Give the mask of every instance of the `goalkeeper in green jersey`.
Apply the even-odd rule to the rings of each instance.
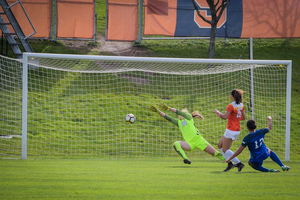
[[[177,141],[172,144],[176,152],[185,160],[182,161],[186,164],[191,164],[191,162],[186,155],[184,151],[192,151],[198,148],[202,151],[204,151],[221,160],[224,161],[225,159],[222,154],[215,149],[204,139],[199,131],[196,127],[194,123],[194,118],[203,119],[203,116],[197,111],[191,112],[193,113],[188,113],[187,109],[179,110],[172,108],[168,107],[163,101],[158,107],[162,110],[169,110],[175,113],[179,116],[179,120],[173,118],[160,111],[158,108],[152,105],[150,106],[150,110],[157,113],[175,125],[179,128],[185,141]]]

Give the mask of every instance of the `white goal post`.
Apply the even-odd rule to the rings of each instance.
[[[230,103],[230,93],[232,89],[238,88],[244,91],[244,103],[246,111],[246,120],[241,122],[242,130],[237,142],[234,142],[233,149],[235,151],[247,133],[245,123],[247,119],[254,118],[259,128],[265,128],[267,124],[266,116],[270,115],[273,119],[273,128],[266,138],[266,144],[279,155],[284,156],[287,162],[290,158],[290,123],[291,101],[291,80],[292,62],[277,60],[249,60],[160,58],[103,56],[23,53],[22,138],[22,159],[27,159],[27,156],[60,157],[100,157],[104,156],[121,157],[139,157],[156,156],[168,157],[177,156],[172,147],[172,143],[182,139],[180,132],[174,125],[149,110],[149,105],[156,105],[163,101],[169,106],[179,109],[186,108],[190,111],[199,110],[204,116],[204,121],[195,120],[195,124],[208,142],[216,148],[218,141],[224,133],[227,122],[213,115],[212,110],[217,109],[225,113],[226,106]],[[133,113],[137,119],[134,124],[125,124],[125,114]],[[201,151],[193,151],[187,155],[193,157],[209,157]],[[37,69],[29,70],[27,65],[36,65]],[[249,157],[248,153],[244,153],[244,157]],[[176,118],[172,113],[166,113]]]

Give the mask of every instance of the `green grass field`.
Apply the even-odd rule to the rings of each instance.
[[[204,160],[200,159],[192,161],[191,165],[185,165],[179,157],[171,159],[170,158],[162,159],[156,158],[132,159],[108,159],[86,160],[42,160],[12,160],[0,161],[0,194],[1,198],[6,200],[29,199],[274,199],[299,199],[300,173],[299,162],[286,162],[291,168],[289,172],[271,173],[263,173],[255,171],[247,165],[239,174],[235,168],[228,172],[221,172],[227,165],[217,160]],[[276,164],[269,160],[264,163],[265,167],[279,169]]]

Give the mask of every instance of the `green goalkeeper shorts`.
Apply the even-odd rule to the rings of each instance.
[[[193,138],[191,141],[187,142],[189,145],[191,149],[191,151],[195,150],[197,148],[201,150],[202,151],[206,150],[204,149],[210,144],[201,136],[203,135],[198,135],[198,136]]]

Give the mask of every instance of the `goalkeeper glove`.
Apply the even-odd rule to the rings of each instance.
[[[161,102],[159,106],[160,109],[163,110],[168,110],[171,108],[169,107],[163,102]]]
[[[159,113],[161,112],[158,108],[152,105],[151,104],[150,109],[151,111]]]

